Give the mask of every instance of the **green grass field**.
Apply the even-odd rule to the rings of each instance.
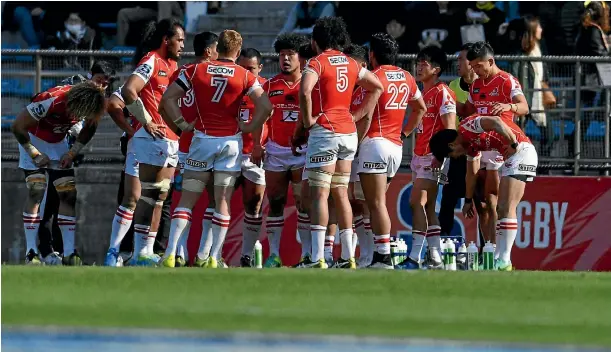
[[[83,327],[117,327],[164,328],[217,331],[243,331],[344,334],[520,342],[564,343],[611,346],[611,274],[600,273],[530,272],[509,273],[360,271],[275,269],[259,270],[232,269],[228,270],[123,268],[119,269],[88,267],[79,268],[2,266],[2,325],[59,325]]]

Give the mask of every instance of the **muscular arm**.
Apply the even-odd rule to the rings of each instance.
[[[426,105],[422,97],[418,98],[420,99],[410,101],[409,105],[411,109],[411,112],[408,118],[408,122],[401,133],[407,138],[421,122],[423,117],[427,110]]]
[[[442,121],[442,123],[445,129],[451,129],[455,130],[456,128],[456,114],[454,113],[449,113],[440,116]]]
[[[124,102],[119,98],[113,95],[112,95],[109,100],[107,108],[108,113],[115,124],[128,135],[132,137],[135,132],[131,125],[128,122],[124,115],[123,110],[125,106]]]
[[[16,118],[11,127],[11,130],[20,145],[24,146],[30,142],[30,138],[28,133],[28,129],[36,125],[38,121],[32,117],[28,111],[25,108]]]
[[[98,124],[99,124],[99,120],[100,119],[97,118],[93,119],[89,119],[85,120],[83,127],[81,131],[77,137],[77,143],[81,143],[83,146],[87,144],[93,137],[97,130]]]
[[[300,107],[303,125],[306,129],[310,128],[316,122],[316,118],[312,116],[312,100],[311,95],[314,87],[318,80],[318,77],[316,73],[309,72],[305,72],[302,77],[299,94]]]
[[[524,95],[520,94],[513,97],[512,100],[513,103],[516,108],[514,108],[514,111],[516,115],[521,116],[527,115],[529,112],[529,108],[528,104]]]
[[[241,124],[241,128],[244,133],[252,133],[256,130],[260,130],[269,117],[273,110],[273,106],[267,94],[263,89],[259,87],[253,90],[249,96],[255,107],[254,115],[252,121],[248,123]],[[259,143],[260,141],[260,132],[259,134]],[[253,138],[255,137],[253,134]]]
[[[135,74],[132,74],[128,79],[121,90],[121,94],[126,106],[130,112],[141,124],[145,125],[152,121],[152,118],[145,108],[139,96],[140,91],[142,90],[146,83],[142,78]]]
[[[372,113],[380,97],[383,92],[384,88],[382,84],[379,80],[374,74],[367,70],[366,70],[362,77],[356,83],[368,92],[367,93],[363,101],[360,105],[358,110],[353,113],[354,121],[357,122],[367,115]]]
[[[356,122],[357,134],[359,143],[361,142],[367,133],[370,127],[372,120],[373,110],[372,110],[361,119],[360,120]]]
[[[477,177],[477,173],[480,167],[480,158],[476,158],[473,160],[467,160],[466,186],[465,193],[465,198],[472,199],[474,195],[476,184]]]
[[[178,102],[186,93],[185,89],[175,81],[175,82],[170,85],[163,95],[159,107],[159,111],[166,124],[174,130],[177,128],[184,130],[190,126],[183,118]]]
[[[473,114],[477,111],[475,107],[471,102],[467,100],[464,104],[459,102],[456,102],[457,108],[457,115],[463,117],[467,117]]]
[[[494,131],[502,135],[508,142],[510,144],[516,143],[517,139],[515,135],[511,129],[504,123],[500,117],[496,116],[489,116],[485,117],[480,117],[480,125],[484,131]]]

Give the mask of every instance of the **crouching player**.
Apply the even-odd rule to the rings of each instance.
[[[92,82],[84,82],[73,86],[59,86],[37,95],[33,100],[17,117],[11,128],[19,144],[20,157],[19,168],[24,170],[26,184],[29,192],[24,209],[23,217],[26,240],[26,264],[41,264],[37,243],[37,236],[40,224],[39,206],[44,196],[47,185],[45,172],[49,174],[49,179],[56,179],[53,183],[59,196],[58,224],[61,230],[63,241],[63,265],[81,265],[81,260],[75,248],[75,230],[76,224],[75,209],[77,194],[72,164],[75,157],[92,138],[97,128],[98,122],[105,110],[105,91]],[[84,119],[85,123],[74,144],[69,150],[66,140],[66,135],[73,126]]]
[[[465,154],[471,166],[468,170],[476,170],[466,174],[466,195],[463,213],[470,218],[475,214],[472,201],[476,179],[476,173],[478,169],[482,151],[495,151],[503,153],[505,162],[500,170],[500,185],[497,209],[498,215],[497,227],[501,240],[497,244],[500,254],[495,263],[496,269],[502,271],[512,271],[510,253],[517,234],[517,206],[523,197],[526,182],[532,182],[535,176],[538,163],[538,157],[535,148],[528,137],[514,122],[495,116],[485,116],[473,115],[461,121],[458,131],[447,129],[441,131],[434,135],[430,142],[430,146],[434,156],[439,160],[449,156],[455,158]]]

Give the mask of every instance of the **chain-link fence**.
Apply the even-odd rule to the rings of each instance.
[[[556,108],[539,110],[531,107],[531,114],[540,114],[535,117],[519,121],[539,152],[541,168],[554,169],[572,169],[576,175],[581,170],[608,170],[611,166],[609,122],[611,107],[611,86],[606,86],[597,78],[592,80],[593,65],[600,64],[600,76],[605,76],[605,66],[611,67],[611,58],[564,57],[548,56],[539,58],[516,56],[498,56],[497,63],[502,69],[515,75],[522,83],[526,96],[542,89],[533,89],[527,82],[529,63],[542,62],[547,66],[549,74],[549,84],[557,100]],[[79,73],[85,73],[95,60],[108,60],[116,67],[119,79],[112,88],[116,89],[129,75],[132,69],[131,60],[132,52],[102,51],[91,52],[84,51],[2,50],[2,160],[14,160],[17,155],[17,144],[8,129],[12,120],[23,108],[34,94],[57,85],[65,77]],[[88,161],[120,161],[121,157],[118,146],[120,131],[109,118],[104,118],[94,138],[87,148]],[[264,54],[262,76],[269,78],[280,72],[276,54]],[[415,72],[415,55],[401,55],[397,65],[411,72]],[[450,59],[451,65],[441,79],[449,81],[457,77],[456,56]],[[404,146],[404,164],[409,166],[414,140],[410,139]],[[193,53],[183,53],[180,64],[189,62],[193,57]]]

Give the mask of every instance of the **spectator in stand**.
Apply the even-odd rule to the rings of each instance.
[[[283,27],[279,33],[279,35],[284,33],[291,32],[301,34],[311,34],[316,20],[323,17],[335,17],[335,8],[332,2],[326,1],[301,1],[296,4],[291,11]]]
[[[29,47],[40,45],[43,39],[43,32],[41,29],[41,23],[44,16],[43,4],[40,2],[2,2],[2,30],[15,31],[19,31]]]
[[[504,11],[496,7],[494,2],[488,1],[477,1],[468,6],[465,13],[467,23],[481,23],[483,27],[486,41],[491,44],[495,52],[498,46],[497,39],[500,27],[505,21],[506,15]]]
[[[403,43],[406,39],[414,43],[409,46],[409,53],[414,53],[419,51],[426,46],[434,45],[440,47],[447,53],[455,53],[461,49],[460,26],[466,23],[462,15],[467,8],[460,2],[435,1],[431,2],[418,2],[407,6],[408,18],[413,19],[418,19],[410,23],[410,33],[405,34],[400,42],[403,47],[407,46]],[[387,28],[387,32],[391,34],[393,24],[391,22]]]
[[[128,43],[128,34],[132,25],[138,23],[144,24],[153,21],[159,22],[164,19],[175,18],[182,21],[184,17],[185,2],[173,1],[158,1],[156,2],[138,2],[137,7],[122,8],[117,15],[117,45],[122,46],[135,43]]]
[[[586,1],[584,4],[586,7],[582,16],[581,27],[576,40],[575,51],[576,55],[581,56],[609,56],[608,34],[610,30],[609,9],[607,5],[604,1]],[[593,87],[599,87],[601,85],[596,64],[583,64],[581,82],[582,85]],[[598,90],[582,90],[581,95],[581,104],[585,107],[590,107],[600,104],[600,99],[597,99]],[[582,142],[590,121],[597,116],[599,112],[591,113],[583,113],[583,122],[581,125],[581,138]],[[573,146],[574,138],[569,138],[569,153],[571,156],[574,152]]]
[[[556,99],[549,88],[549,77],[547,63],[540,61],[516,62],[513,63],[511,72],[514,77],[520,77],[528,104],[531,108],[530,113],[526,115],[526,119],[532,119],[540,129],[541,133],[541,155],[550,156],[550,150],[553,139],[552,129],[548,128],[548,124],[545,109],[554,107],[556,103]],[[537,17],[531,16],[525,16],[517,21],[521,21],[521,27],[517,39],[520,45],[518,50],[511,54],[518,55],[523,55],[536,58],[543,55],[541,42],[543,29]],[[527,70],[523,72],[523,64],[527,64]],[[545,91],[539,91],[542,89],[549,89]]]

